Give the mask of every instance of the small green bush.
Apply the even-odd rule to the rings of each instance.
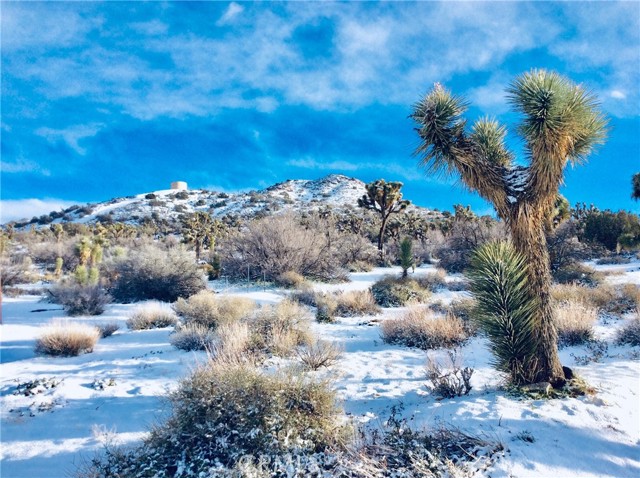
[[[404,306],[411,302],[421,303],[426,301],[430,295],[429,291],[422,288],[418,282],[412,279],[399,279],[392,276],[388,276],[371,285],[371,292],[377,304],[383,307],[399,307]]]
[[[95,345],[100,337],[100,333],[97,328],[84,324],[76,323],[56,322],[45,327],[42,334],[37,338],[35,348],[36,353],[54,356],[76,356],[82,353],[87,353],[92,352]]]

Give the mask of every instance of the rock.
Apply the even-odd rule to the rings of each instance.
[[[533,384],[525,385],[521,387],[521,390],[526,393],[533,393],[548,394],[552,389],[551,383],[547,382],[541,382]]]
[[[572,380],[575,376],[571,368],[564,366],[562,368],[566,380]]]

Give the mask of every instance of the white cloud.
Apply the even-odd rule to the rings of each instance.
[[[19,159],[13,162],[3,161],[0,162],[0,170],[4,173],[13,173],[34,172],[38,172],[46,176],[50,175],[50,171],[44,169],[39,165],[33,161],[23,159]]]
[[[426,177],[422,172],[413,167],[406,167],[393,161],[383,162],[372,162],[368,161],[356,162],[352,162],[341,160],[320,161],[313,158],[306,157],[304,158],[291,160],[287,161],[286,165],[305,169],[337,171],[348,171],[352,172],[359,171],[376,171],[382,174],[389,174],[394,177],[410,181],[423,180],[429,182],[434,180]]]
[[[53,199],[23,199],[19,200],[0,200],[0,223],[4,224],[11,221],[26,219],[31,219],[32,217],[47,214],[53,211],[64,209],[78,203],[69,201]]]
[[[80,155],[86,155],[86,148],[83,147],[78,143],[83,139],[95,136],[104,125],[97,123],[92,123],[92,124],[72,126],[64,129],[54,129],[46,127],[38,128],[35,133],[47,139],[49,142],[54,143],[62,140],[72,149]]]
[[[612,90],[609,95],[613,98],[616,99],[626,99],[626,94],[619,90]]]
[[[219,26],[224,25],[229,23],[238,15],[244,11],[244,7],[235,2],[231,2],[225,12],[222,16],[215,24]]]

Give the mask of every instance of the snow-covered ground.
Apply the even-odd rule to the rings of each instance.
[[[466,433],[502,443],[508,451],[479,476],[504,477],[640,477],[640,361],[631,359],[633,348],[609,345],[608,357],[585,365],[577,364],[574,357],[587,354],[583,346],[561,349],[561,359],[598,390],[594,396],[549,400],[517,399],[501,389],[502,378],[489,366],[490,358],[484,339],[476,338],[461,349],[466,365],[475,368],[470,395],[449,400],[438,400],[429,393],[424,375],[427,352],[382,343],[378,322],[398,314],[399,309],[386,309],[380,316],[340,319],[338,323],[312,325],[320,337],[340,343],[345,351],[342,360],[327,372],[333,376],[346,412],[359,421],[375,423],[388,417],[391,407],[403,404],[405,417],[413,417],[412,427],[454,426]],[[164,396],[205,357],[203,353],[178,351],[169,344],[169,330],[128,331],[124,323],[134,305],[112,304],[102,316],[72,319],[90,323],[118,321],[122,327],[114,336],[101,340],[92,353],[70,358],[37,357],[32,350],[42,325],[63,314],[58,306],[39,302],[36,296],[4,299],[0,343],[1,442],[0,473],[1,478],[62,478],[107,443],[133,443],[168,412]],[[221,283],[211,285],[223,293],[245,295],[263,303],[273,303],[284,298],[285,291],[229,286]],[[398,273],[400,269],[376,269],[371,272],[352,274],[352,283],[316,286],[321,289],[365,289],[385,274]],[[621,266],[597,266],[604,270],[619,269],[620,274],[608,277],[614,283],[639,282],[640,262]],[[611,319],[598,323],[596,336],[609,340],[624,321]],[[52,388],[41,387],[42,393],[26,396],[17,387],[38,378]],[[445,291],[434,294],[432,301],[446,302],[465,293]],[[418,268],[416,274],[428,273],[431,268]]]

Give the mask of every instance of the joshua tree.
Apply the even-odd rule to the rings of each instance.
[[[637,173],[633,175],[632,180],[632,196],[631,194],[632,199],[637,200],[635,201],[640,200],[640,173]]]
[[[412,246],[412,241],[410,237],[405,237],[402,241],[400,245],[400,264],[402,268],[402,277],[405,278],[407,277],[408,269],[414,266],[414,262]]]
[[[553,316],[550,300],[551,278],[544,223],[554,206],[566,163],[578,164],[585,158],[596,144],[604,142],[607,121],[598,110],[595,97],[580,86],[553,72],[534,70],[516,78],[507,90],[510,103],[523,117],[518,129],[527,150],[528,166],[513,165],[514,155],[505,146],[506,129],[493,120],[480,118],[468,132],[463,117],[467,105],[464,99],[453,95],[438,84],[415,106],[412,117],[418,125],[417,131],[422,141],[416,151],[424,165],[428,165],[432,171],[450,174],[457,170],[464,185],[492,203],[498,214],[508,225],[515,250],[523,255],[528,264],[527,273],[528,288],[539,300],[535,315],[536,360],[530,365],[537,368],[528,376],[537,381],[549,381],[555,385],[564,383],[564,373],[557,354],[557,334],[552,321]]]
[[[391,182],[387,183],[384,179],[380,179],[366,185],[366,193],[362,198],[358,199],[358,206],[375,211],[381,216],[381,224],[378,235],[378,244],[377,244],[381,260],[384,256],[384,234],[390,215],[402,211],[410,204],[410,201],[402,199],[402,194],[400,191],[403,185],[401,182]]]
[[[184,216],[182,222],[182,233],[185,242],[195,244],[196,261],[200,260],[202,249],[207,245],[210,249],[214,249],[215,239],[220,231],[222,226],[221,222],[212,218],[211,215],[205,212],[195,212],[195,213]]]

